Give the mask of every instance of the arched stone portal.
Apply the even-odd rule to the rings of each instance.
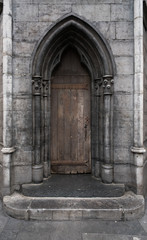
[[[90,77],[90,84],[91,94],[90,96],[91,122],[90,126],[91,130],[91,152],[91,172],[97,177],[101,177],[104,182],[111,183],[113,180],[113,160],[112,141],[113,137],[112,112],[113,78],[115,74],[115,65],[111,51],[103,37],[88,24],[84,21],[75,16],[71,15],[66,17],[57,23],[51,28],[39,43],[34,52],[32,67],[33,105],[33,136],[34,150],[33,173],[33,181],[38,182],[42,181],[43,177],[47,177],[51,172],[50,166],[51,164],[51,127],[51,110],[52,78],[54,70],[62,61],[62,57],[67,49],[75,49],[82,65],[86,67]]]

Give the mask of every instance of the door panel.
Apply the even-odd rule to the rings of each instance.
[[[90,78],[88,73],[84,67],[82,67],[78,55],[74,49],[68,49],[64,54],[61,60],[60,66],[54,71],[51,81],[51,168],[52,172],[57,173],[63,173],[67,174],[72,173],[85,173],[91,171],[91,135],[90,112]]]

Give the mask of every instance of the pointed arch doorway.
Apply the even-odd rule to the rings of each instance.
[[[52,74],[51,79],[51,136],[50,145],[51,172],[54,173],[70,174],[83,173],[91,173],[91,117],[90,110],[91,106],[90,102],[90,77],[88,72],[86,68],[81,64],[79,56],[76,49],[72,47],[68,48],[64,52],[61,59],[60,63],[55,69]]]
[[[97,177],[101,177],[104,182],[111,183],[113,180],[113,116],[113,77],[115,74],[115,61],[109,45],[101,34],[90,25],[75,15],[70,15],[65,17],[54,25],[43,37],[36,47],[33,58],[32,67],[33,125],[33,160],[32,173],[34,182],[39,182],[43,180],[43,176],[48,177],[52,172],[59,173],[79,173],[90,172]]]

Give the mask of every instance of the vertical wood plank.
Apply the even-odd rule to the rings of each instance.
[[[51,161],[56,161],[57,159],[57,151],[58,153],[57,144],[58,133],[57,124],[57,118],[58,120],[57,116],[58,102],[58,94],[56,90],[52,89],[51,90]]]
[[[81,66],[80,59],[77,54],[75,50],[71,49],[65,52],[62,58],[60,66],[56,69],[53,75],[53,80],[54,88],[57,83],[58,87],[51,90],[51,132],[51,162],[53,171],[59,173],[80,173],[87,172],[91,171],[91,132],[90,109],[90,78],[85,68]],[[86,83],[89,85],[87,90],[80,88],[78,88],[78,84],[84,84]],[[60,89],[60,84],[63,86]],[[67,86],[64,89],[64,84]]]

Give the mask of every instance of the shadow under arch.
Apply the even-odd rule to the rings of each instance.
[[[75,49],[80,57],[81,63],[85,65],[89,72],[91,79],[91,116],[92,120],[91,127],[91,139],[92,151],[91,155],[92,163],[92,173],[97,177],[101,177],[104,182],[111,183],[113,180],[113,165],[112,148],[113,144],[112,107],[113,79],[116,72],[115,64],[112,52],[108,44],[102,35],[98,32],[88,23],[76,16],[72,15],[68,15],[55,24],[44,36],[37,45],[33,55],[32,69],[33,112],[33,141],[34,149],[33,172],[33,181],[37,183],[43,180],[43,174],[46,178],[50,172],[50,151],[49,147],[50,137],[50,118],[51,110],[50,106],[51,100],[51,77],[54,69],[59,64],[66,49],[71,48]]]
[[[94,78],[100,77],[105,75],[109,75],[114,76],[115,74],[115,64],[112,52],[108,44],[102,35],[86,22],[82,20],[78,17],[74,15],[70,15],[65,17],[54,25],[45,35],[41,40],[34,51],[32,66],[32,76],[41,76],[47,78],[50,76],[52,71],[56,65],[60,62],[61,56],[65,48],[70,45],[75,47],[79,53],[82,61],[87,67]]]

